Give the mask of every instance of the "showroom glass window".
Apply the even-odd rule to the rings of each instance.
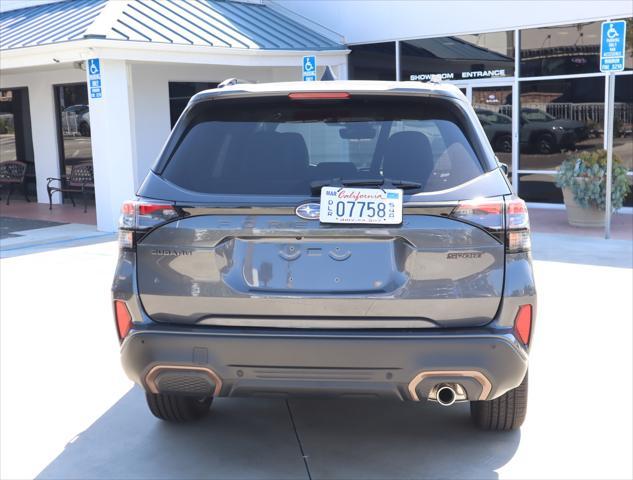
[[[35,173],[31,132],[28,92],[27,88],[17,88],[0,90],[0,162],[11,161],[19,161],[27,164],[26,175],[26,180],[29,190],[35,192]]]
[[[91,130],[87,83],[79,83],[78,84],[62,85],[55,86],[55,98],[58,120],[60,143],[60,170],[62,174],[69,175],[73,166],[87,163],[92,164]]]
[[[544,27],[522,30],[520,34],[520,76],[525,77],[564,75],[570,75],[599,72],[601,21],[580,23],[571,25]]]
[[[614,105],[614,127],[613,150],[614,155],[618,158],[627,169],[629,173],[633,173],[633,75],[618,75],[615,80]],[[633,194],[630,192],[625,201],[625,206],[633,206]],[[629,182],[633,185],[633,176],[629,175]]]
[[[359,45],[353,45],[349,46],[351,51],[348,58],[348,77],[352,80],[377,80],[394,81],[396,78],[396,65],[395,42],[386,42],[382,43],[378,43]]]
[[[208,82],[169,82],[170,121],[172,129],[185,108],[188,102],[192,96],[204,90],[215,88],[217,87],[218,83]]]
[[[625,71],[633,71],[633,17],[627,17],[629,18],[619,19],[620,20],[624,20],[626,23],[626,29],[625,52]]]
[[[441,74],[443,79],[452,81],[512,77],[514,73],[514,32],[510,31],[486,33],[402,41],[400,45],[401,58],[400,63],[402,80],[428,80],[430,75]]]
[[[613,151],[626,167],[629,172],[629,183],[633,186],[633,75],[617,75],[615,81],[614,104],[614,128]],[[624,19],[627,23],[626,30],[625,53],[625,71],[633,71],[633,17],[629,17]],[[633,189],[625,199],[624,206],[633,207]]]
[[[0,162],[13,161],[18,160],[18,155],[16,142],[15,117],[13,109],[14,105],[14,92],[11,90],[0,90]]]
[[[511,173],[512,167],[512,86],[507,86],[482,87],[473,87],[472,92],[472,105],[488,139],[496,155],[501,162],[506,164]]]
[[[604,77],[586,77],[554,80],[520,82],[520,98],[519,143],[520,151],[519,166],[520,170],[552,171],[552,175],[540,173],[520,175],[519,191],[524,200],[536,202],[562,202],[561,190],[555,186],[554,173],[563,161],[573,152],[589,152],[604,148],[603,132],[604,120]]]

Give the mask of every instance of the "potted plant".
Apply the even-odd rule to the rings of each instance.
[[[605,223],[606,175],[607,152],[601,149],[590,152],[575,153],[564,161],[558,169],[556,184],[562,189],[568,218],[570,225],[582,227],[603,227]],[[618,157],[613,155],[611,204],[613,213],[622,207],[625,198],[630,189],[626,168],[622,166]]]

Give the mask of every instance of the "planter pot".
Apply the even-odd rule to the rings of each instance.
[[[562,191],[568,219],[568,223],[573,226],[582,227],[600,227],[604,228],[605,224],[605,213],[603,210],[593,207],[584,208],[575,201],[572,191],[567,188],[563,188]]]

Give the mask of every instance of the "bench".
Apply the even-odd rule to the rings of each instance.
[[[94,191],[94,174],[92,164],[85,163],[71,166],[71,173],[67,176],[63,175],[59,178],[51,177],[47,178],[47,191],[49,198],[49,210],[52,209],[52,194],[58,192],[62,193],[64,192],[69,194],[73,207],[75,207],[74,193],[81,193],[84,205],[84,213],[87,212],[87,194]]]
[[[25,179],[27,166],[26,163],[18,161],[8,161],[0,163],[0,186],[9,186],[9,191],[7,196],[6,205],[10,205],[10,198],[14,188],[17,184],[22,186],[24,196],[27,202],[31,202],[28,197]]]

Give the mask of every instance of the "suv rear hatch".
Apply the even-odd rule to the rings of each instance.
[[[497,312],[502,294],[504,272],[503,197],[511,193],[501,171],[490,165],[469,112],[458,99],[384,95],[354,95],[295,99],[283,96],[205,100],[188,106],[159,161],[138,192],[142,200],[129,207],[136,239],[138,291],[145,311],[154,321],[192,324],[319,328],[418,328],[474,326],[488,323]],[[402,225],[322,224],[316,216],[321,185],[339,186],[364,179],[378,188],[398,182],[405,187]],[[460,202],[483,193],[497,209],[460,210]]]

